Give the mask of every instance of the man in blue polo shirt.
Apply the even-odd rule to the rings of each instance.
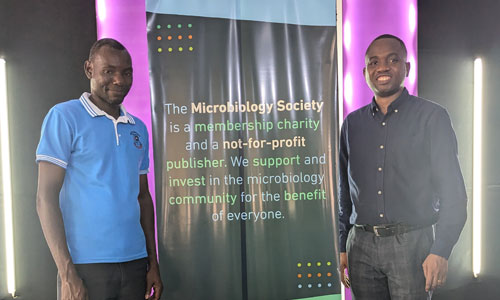
[[[131,57],[123,45],[112,39],[101,39],[91,47],[89,58],[84,65],[85,73],[90,80],[91,92],[82,94],[81,98],[58,104],[49,111],[43,123],[36,159],[39,166],[37,209],[44,234],[58,269],[58,299],[148,299],[153,288],[151,299],[160,299],[162,287],[156,255],[153,204],[148,188],[147,173],[149,168],[148,135],[145,125],[126,111],[122,103],[132,84],[132,70]]]

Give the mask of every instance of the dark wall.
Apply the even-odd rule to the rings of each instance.
[[[35,207],[35,201],[37,178],[37,167],[35,161],[35,152],[40,133],[40,126],[47,111],[56,103],[79,97],[82,92],[89,90],[89,84],[83,72],[83,62],[88,55],[88,50],[96,38],[95,1],[67,1],[45,0],[17,1],[0,1],[0,55],[7,60],[8,92],[9,101],[11,147],[13,171],[12,178],[13,184],[16,268],[16,276],[19,299],[32,300],[36,299],[49,300],[56,298],[56,269],[42,234]],[[0,299],[5,295],[4,276],[2,268],[0,291]],[[0,255],[4,256],[3,246]]]
[[[500,95],[500,85],[498,81],[500,74],[500,19],[498,15],[500,11],[500,1],[492,0],[447,0],[420,0],[418,4],[419,25],[418,29],[419,95],[437,102],[446,107],[450,114],[456,131],[459,144],[459,155],[469,197],[469,219],[449,262],[449,279],[446,287],[437,291],[433,299],[451,299],[455,300],[468,299],[500,299],[500,236],[495,229],[500,228],[500,220],[497,216],[500,209],[500,160],[497,156],[500,151],[500,119],[498,115],[500,111],[500,102],[495,95]],[[472,161],[473,61],[478,56],[483,58],[484,69],[483,156],[483,225],[483,256],[482,269],[479,279],[474,279],[472,273],[472,208]]]

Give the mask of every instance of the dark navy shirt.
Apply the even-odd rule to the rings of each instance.
[[[379,109],[375,101],[349,114],[342,125],[339,154],[339,204],[340,250],[345,253],[347,236],[352,224],[375,225],[401,223],[409,225],[435,225],[435,241],[430,252],[448,259],[454,245],[457,241],[466,219],[467,197],[457,155],[457,141],[448,113],[444,108],[435,103],[410,95],[405,88],[401,95],[390,104],[385,116]]]

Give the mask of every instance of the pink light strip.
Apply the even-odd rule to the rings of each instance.
[[[385,33],[396,35],[404,41],[408,52],[407,58],[411,65],[409,75],[405,83],[410,94],[417,95],[417,27],[417,0],[379,0],[375,1],[357,0],[336,0],[342,1],[343,43],[343,97],[344,117],[353,111],[371,102],[373,94],[366,83],[362,71],[365,65],[364,58],[365,52],[370,43],[375,37]],[[346,289],[345,300],[352,300],[350,289]]]
[[[149,79],[149,71],[145,5],[145,1],[129,0],[96,0],[96,10],[97,32],[98,39],[109,37],[120,41],[128,50],[132,58],[134,82],[132,87],[124,103],[128,111],[142,120],[146,125],[148,129],[149,135],[150,170],[148,175],[149,187],[153,199],[155,199],[154,165],[153,154],[151,110]]]
[[[343,42],[344,110],[344,118],[349,113],[367,104],[371,101],[373,94],[369,89],[362,74],[364,64],[364,54],[369,44],[376,37],[385,33],[396,35],[405,42],[408,52],[408,60],[411,64],[410,73],[406,81],[406,86],[410,94],[417,95],[417,0],[379,0],[375,1],[357,0],[343,0]]]

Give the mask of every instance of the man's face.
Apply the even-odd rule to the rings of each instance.
[[[383,38],[373,42],[368,49],[365,58],[365,62],[366,66],[363,71],[366,81],[372,91],[374,92],[375,96],[383,98],[391,96],[402,90],[404,86],[404,81],[408,74],[410,66],[406,61],[406,55],[401,45],[396,39],[390,38]]]
[[[132,65],[129,53],[125,50],[118,50],[108,46],[103,46],[96,52],[92,61],[85,61],[85,73],[90,80],[91,92],[92,97],[96,102],[114,106],[119,105],[123,102],[124,98],[128,93],[131,87],[133,79],[132,72]]]

